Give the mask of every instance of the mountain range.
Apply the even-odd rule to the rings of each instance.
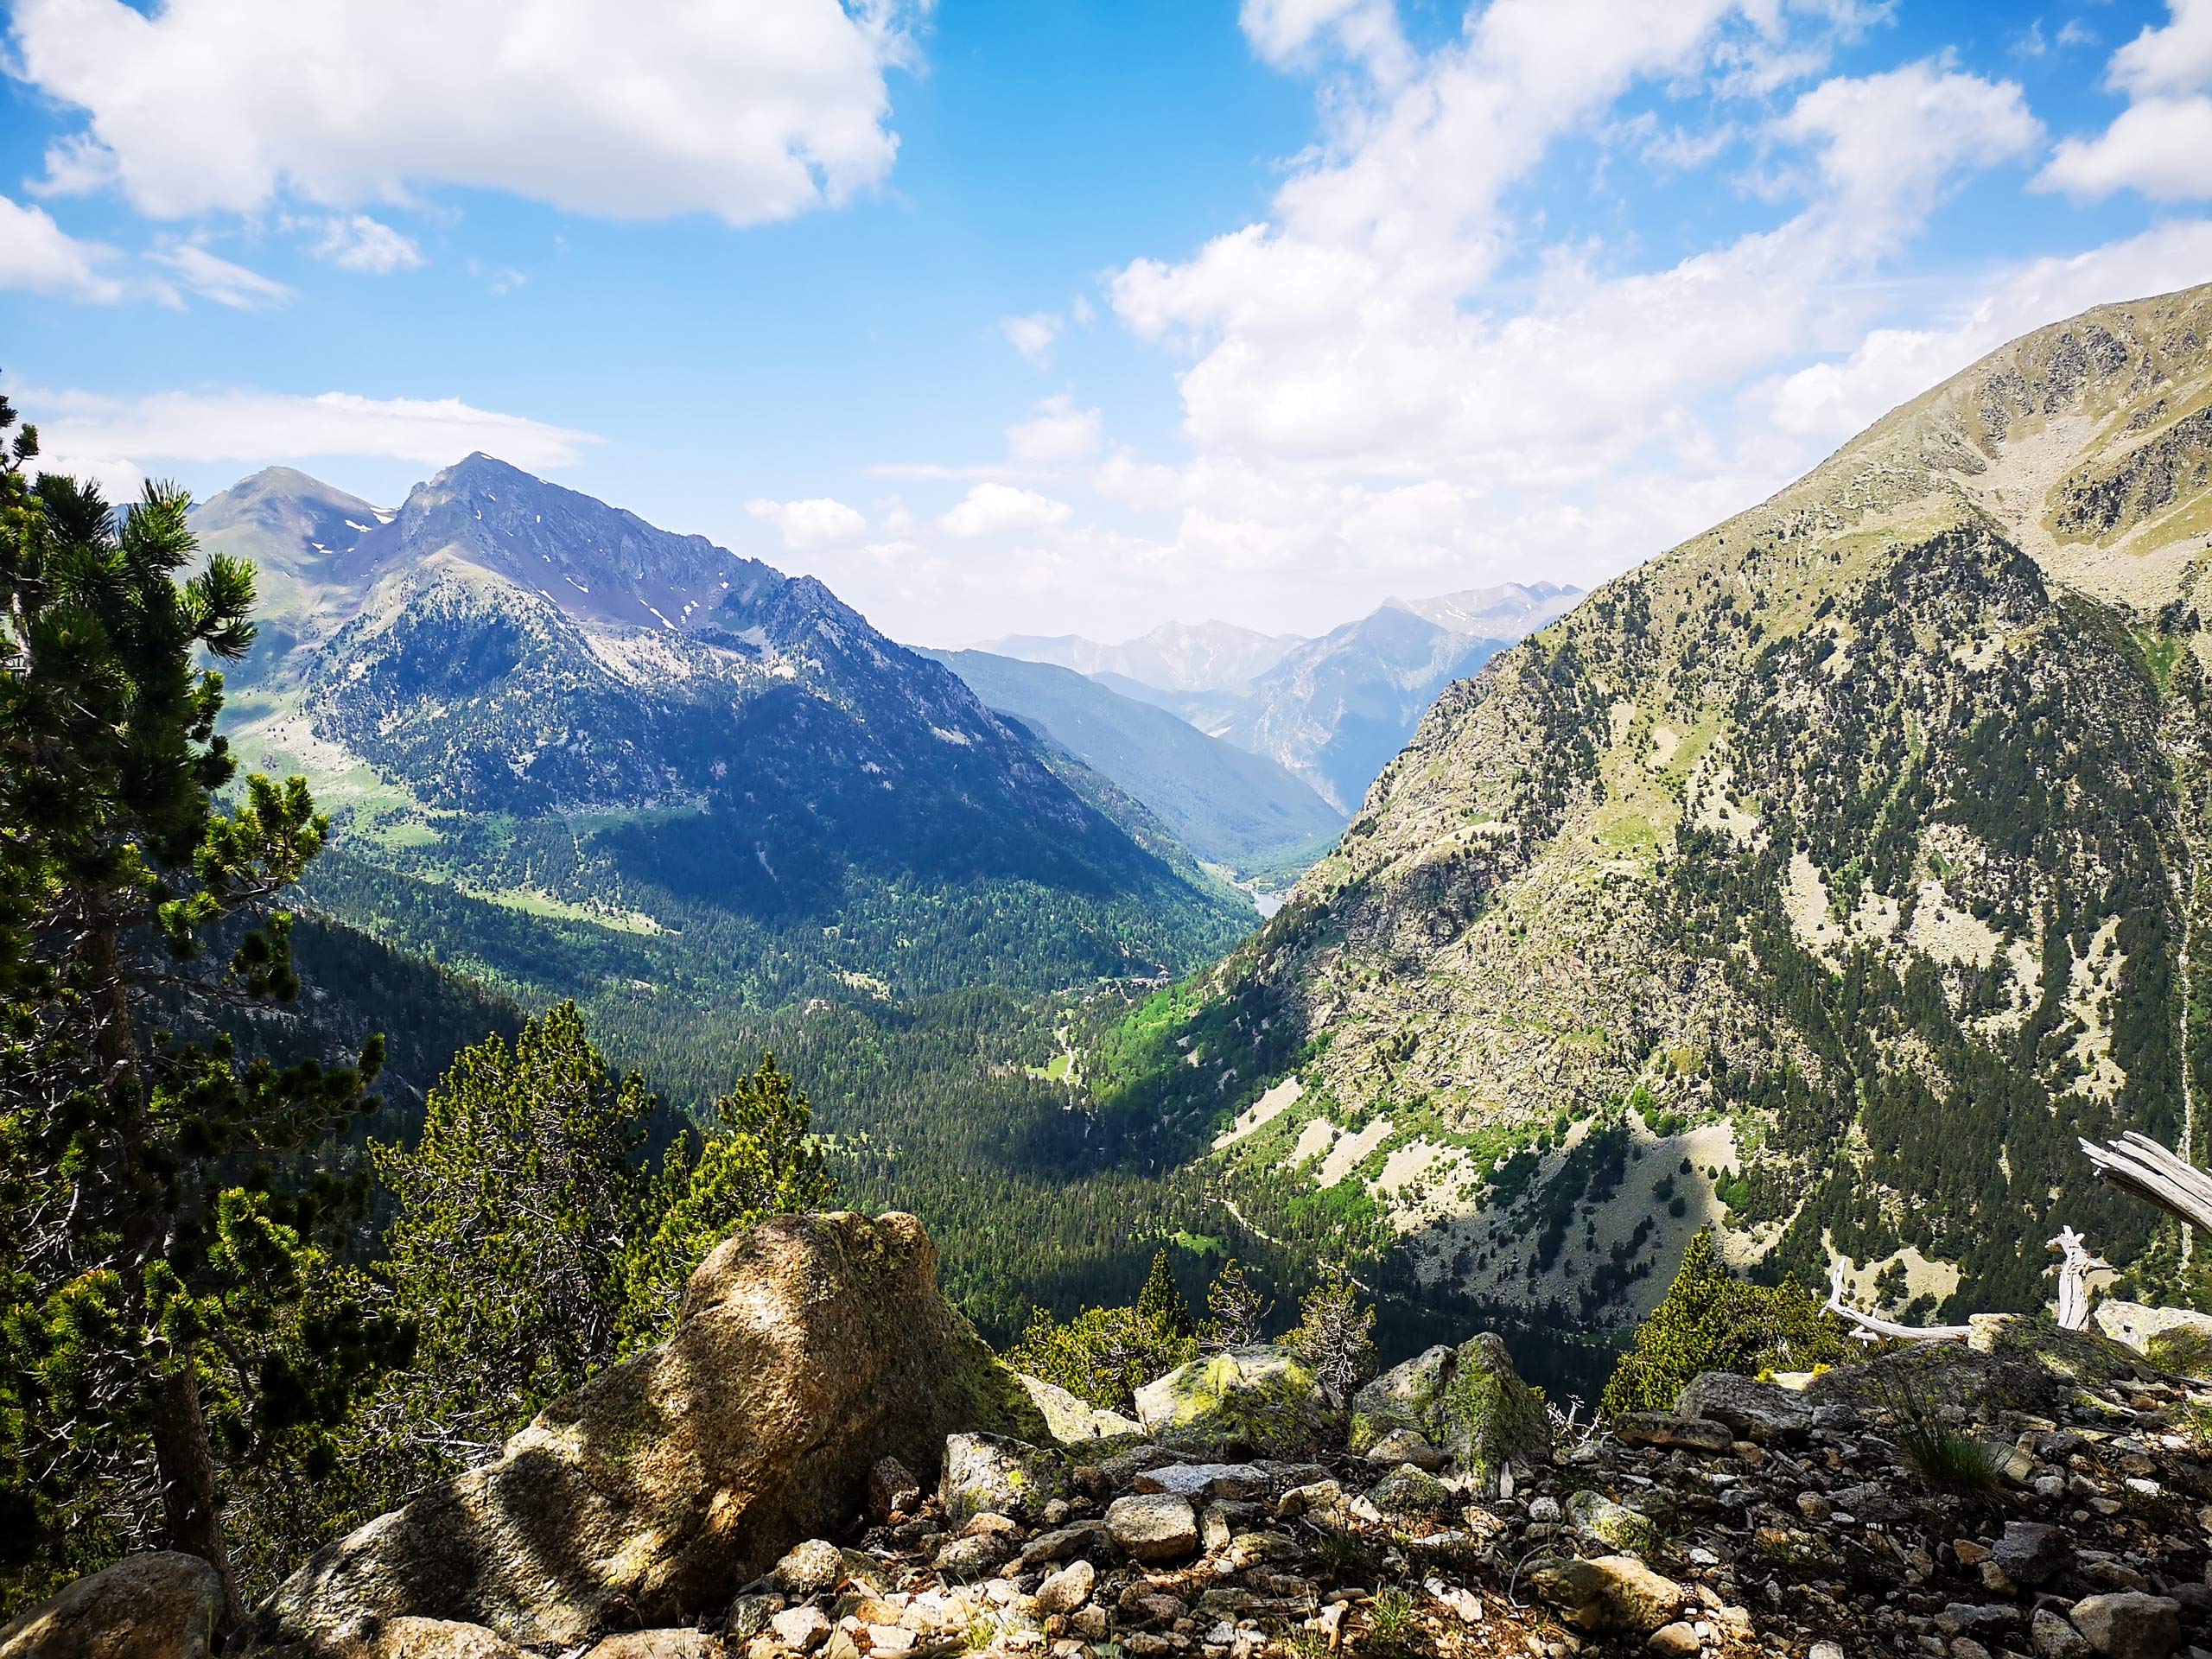
[[[912,989],[955,983],[981,969],[1023,983],[1172,967],[1236,931],[1241,901],[1147,822],[1116,819],[1112,791],[1077,786],[1025,730],[997,717],[944,666],[887,639],[823,585],[681,536],[479,454],[443,471],[387,512],[283,468],[258,474],[196,510],[203,545],[252,558],[260,574],[266,621],[255,656],[232,676],[233,740],[250,765],[304,771],[346,822],[327,884],[336,910],[372,912],[415,944],[504,979],[552,958],[519,939],[493,961],[486,940],[513,929],[579,928],[605,971],[651,986],[714,976],[775,995],[827,975]]]
[[[2212,288],[2099,309],[2024,337],[1894,412],[1781,493],[1613,582],[1440,696],[1345,830],[1253,944],[1114,1037],[1092,1070],[1101,1103],[1203,1155],[1257,1230],[1345,1243],[1405,1294],[1516,1303],[1553,1319],[1617,1324],[1657,1298],[1695,1228],[1712,1224],[1738,1265],[1822,1286],[1837,1263],[1856,1295],[1916,1318],[2040,1304],[2050,1236],[2072,1224],[2145,1288],[2175,1283],[2177,1240],[2096,1183],[2075,1140],[2137,1128],[2205,1159],[2212,971],[2193,931],[2206,910],[2203,587],[2212,548]]]
[[[1074,669],[1124,696],[1167,709],[1205,732],[1277,763],[1342,812],[1351,812],[1445,686],[1478,670],[1496,652],[1570,607],[1580,590],[1542,582],[1478,588],[1414,601],[1388,600],[1372,613],[1315,638],[1265,635],[1217,621],[1190,627],[1174,623],[1115,646],[1074,636],[1008,636],[977,648],[988,653]]]

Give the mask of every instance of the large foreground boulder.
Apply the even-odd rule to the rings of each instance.
[[[1484,1332],[1456,1347],[1437,1345],[1372,1380],[1357,1394],[1352,1406],[1351,1450],[1363,1454],[1395,1435],[1416,1433],[1457,1461],[1462,1469],[1488,1484],[1510,1462],[1534,1463],[1550,1454],[1551,1429],[1541,1402],[1517,1375],[1502,1338]]]
[[[870,1468],[888,1456],[932,1480],[948,1434],[976,1428],[1039,1440],[1047,1430],[1022,1388],[936,1289],[936,1251],[914,1217],[838,1214],[778,1217],[719,1246],[691,1276],[674,1337],[550,1405],[491,1465],[448,1481],[319,1552],[263,1608],[258,1623],[269,1640],[315,1640],[369,1619],[408,1615],[480,1623],[520,1643],[574,1643],[609,1625],[674,1624],[721,1606],[800,1540],[834,1532],[865,1506]]]
[[[1219,1457],[1249,1456],[1296,1457],[1332,1444],[1343,1429],[1342,1403],[1296,1356],[1279,1345],[1254,1344],[1228,1350],[1192,1361],[1135,1391],[1139,1420],[1158,1440],[1183,1452]]]
[[[213,1567],[198,1557],[168,1551],[134,1554],[68,1586],[52,1599],[0,1628],[0,1659],[207,1659],[222,1602],[220,1581]]]

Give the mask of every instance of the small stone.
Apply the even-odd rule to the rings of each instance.
[[[1824,1494],[1809,1490],[1799,1492],[1795,1504],[1804,1519],[1815,1525],[1827,1524],[1834,1516],[1834,1505]]]
[[[1808,1650],[1808,1659],[1847,1659],[1840,1644],[1832,1642],[1815,1642]]]
[[[1954,1640],[1949,1646],[1950,1659],[1993,1659],[1989,1649],[1980,1643],[1969,1637],[1961,1637]]]
[[[1368,1448],[1364,1455],[1370,1463],[1391,1468],[1408,1463],[1431,1473],[1441,1469],[1447,1461],[1446,1456],[1416,1429],[1403,1427],[1386,1433]]]
[[[797,1597],[812,1597],[831,1591],[844,1573],[842,1554],[835,1544],[812,1538],[795,1546],[779,1560],[771,1575],[779,1587]]]
[[[1688,1623],[1679,1620],[1662,1626],[1649,1637],[1646,1645],[1650,1652],[1674,1659],[1689,1659],[1701,1651],[1703,1644],[1694,1626]]]
[[[2037,1659],[2087,1659],[2092,1651],[2088,1643],[2066,1618],[2049,1607],[2036,1609],[2031,1622],[2031,1642]]]
[[[1112,1502],[1104,1520],[1114,1542],[1135,1560],[1167,1560],[1195,1552],[1199,1539],[1196,1510],[1186,1497],[1164,1493],[1126,1496]]]
[[[1954,1541],[1953,1548],[1955,1556],[1961,1566],[1968,1567],[1975,1566],[1988,1559],[1991,1554],[1990,1548],[1974,1540],[1961,1538]]]
[[[1385,1477],[1368,1494],[1369,1499],[1384,1516],[1440,1515],[1455,1507],[1457,1495],[1439,1478],[1408,1462]]]
[[[2089,1596],[2076,1603],[2071,1611],[2071,1622],[2094,1650],[2107,1659],[2166,1659],[2180,1641],[2180,1608],[2176,1600],[2134,1590]]]
[[[1529,1501],[1529,1521],[1541,1524],[1557,1524],[1562,1518],[1562,1510],[1558,1500],[1547,1495],[1536,1497]]]
[[[915,1632],[897,1625],[869,1624],[867,1629],[872,1652],[899,1654],[908,1652],[915,1647],[918,1638]]]
[[[799,1653],[811,1653],[827,1640],[833,1626],[821,1609],[807,1604],[771,1616],[767,1627],[778,1643]]]
[[[937,1571],[953,1578],[973,1579],[991,1571],[1005,1555],[1007,1549],[1001,1535],[988,1533],[953,1540],[938,1551],[932,1563]]]
[[[1096,1583],[1096,1571],[1088,1560],[1077,1560],[1046,1577],[1034,1595],[1039,1614],[1071,1613],[1089,1601]]]

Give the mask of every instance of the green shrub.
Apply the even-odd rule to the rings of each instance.
[[[1710,1229],[1694,1236],[1667,1297],[1637,1331],[1632,1348],[1622,1357],[1601,1397],[1600,1410],[1607,1417],[1626,1411],[1670,1411],[1682,1387],[1700,1372],[1719,1370],[1751,1375],[1844,1363],[1853,1358],[1840,1323],[1791,1280],[1770,1287],[1734,1279],[1722,1261]]]

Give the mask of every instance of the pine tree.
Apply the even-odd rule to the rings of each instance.
[[[1600,1410],[1607,1417],[1626,1411],[1672,1411],[1682,1387],[1702,1371],[1719,1370],[1756,1375],[1764,1370],[1838,1363],[1850,1357],[1838,1322],[1792,1280],[1771,1287],[1738,1281],[1730,1274],[1710,1229],[1700,1229],[1690,1242],[1669,1293],[1636,1333],[1632,1348],[1623,1355],[1601,1397]]]
[[[1301,1322],[1285,1338],[1285,1344],[1312,1370],[1317,1379],[1346,1402],[1376,1372],[1376,1354],[1372,1334],[1376,1317],[1375,1309],[1362,1300],[1357,1287],[1343,1268],[1338,1266],[1301,1300]]]
[[[1227,1348],[1256,1343],[1262,1340],[1266,1319],[1273,1306],[1252,1283],[1239,1261],[1233,1257],[1227,1260],[1208,1289],[1208,1319],[1202,1334],[1208,1345]]]
[[[642,1158],[652,1101],[637,1075],[616,1078],[589,1040],[575,1005],[566,1002],[529,1021],[512,1046],[496,1033],[462,1052],[427,1100],[423,1128],[413,1147],[372,1142],[375,1168],[398,1203],[379,1267],[399,1303],[420,1325],[417,1365],[378,1402],[382,1452],[397,1491],[487,1457],[543,1405],[612,1362],[620,1345],[626,1248],[646,1223],[650,1182]]]
[[[620,1334],[626,1351],[663,1339],[671,1330],[690,1274],[716,1245],[768,1215],[818,1209],[832,1200],[836,1188],[811,1131],[811,1110],[806,1097],[771,1053],[716,1102],[715,1126],[704,1138],[686,1135],[669,1151],[646,1203],[652,1225],[640,1229],[621,1266]]]
[[[353,1068],[244,1063],[216,1028],[217,1007],[294,997],[288,915],[272,906],[322,849],[328,827],[298,778],[281,786],[255,776],[227,813],[215,801],[236,767],[215,728],[222,677],[200,662],[238,658],[253,639],[251,568],[217,555],[181,580],[196,551],[182,493],[156,485],[119,520],[96,490],[54,474],[29,481],[36,435],[25,426],[0,462],[0,1188],[12,1221],[0,1241],[0,1563],[18,1597],[149,1537],[213,1563],[225,1584],[226,1624],[238,1611],[224,1524],[226,1471],[327,1466],[327,1437],[365,1377],[404,1352],[406,1332],[350,1299],[326,1255],[363,1193],[302,1173],[296,1155],[364,1109],[382,1049],[373,1041]],[[0,399],[0,435],[16,418]]]
[[[1139,1317],[1166,1335],[1180,1338],[1192,1335],[1195,1327],[1192,1312],[1174,1281],[1167,1250],[1164,1247],[1157,1250],[1135,1307]]]

